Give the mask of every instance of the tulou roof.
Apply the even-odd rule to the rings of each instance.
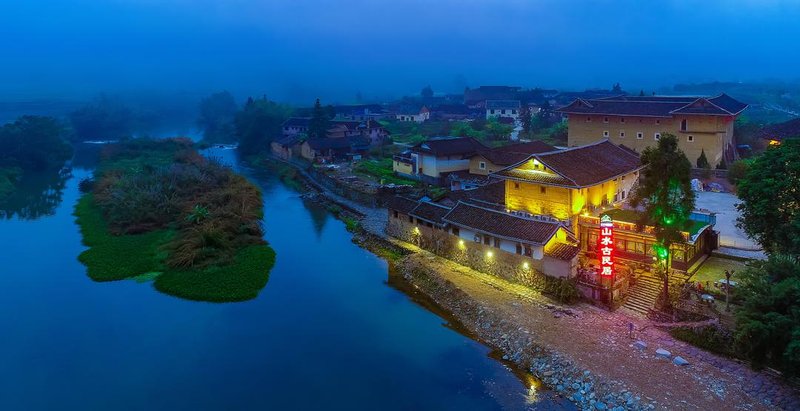
[[[527,243],[544,244],[553,237],[561,226],[559,223],[534,220],[482,207],[477,205],[460,202],[442,218],[443,221],[457,226],[469,228],[482,233],[509,240]]]
[[[568,105],[555,110],[563,113],[572,114],[591,114],[629,116],[664,117],[671,117],[675,115],[698,115],[735,116],[745,109],[748,105],[737,100],[723,93],[714,97],[684,96],[620,96],[592,99],[577,99]]]
[[[557,151],[535,154],[516,164],[494,174],[497,177],[515,180],[536,182],[540,184],[579,188],[595,185],[638,170],[642,167],[638,155],[625,148],[620,147],[607,140],[603,140],[593,144]],[[552,172],[547,172],[539,168],[537,161]]]
[[[781,123],[768,125],[762,128],[759,133],[760,138],[780,141],[789,138],[800,138],[800,118],[794,119]]]

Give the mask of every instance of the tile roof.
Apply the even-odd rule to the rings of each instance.
[[[396,195],[390,198],[386,207],[404,214],[408,214],[417,206],[418,202],[415,200],[405,197]]]
[[[275,142],[280,145],[285,147],[290,146],[297,144],[302,143],[304,139],[304,136],[299,134],[295,134],[295,135],[288,136],[280,139]]]
[[[557,223],[533,220],[471,204],[459,202],[452,210],[443,217],[442,221],[458,226],[467,228],[501,238],[526,243],[543,244],[553,237],[561,226]]]
[[[768,125],[762,128],[759,133],[759,137],[761,138],[773,140],[781,140],[789,138],[800,138],[800,118],[780,123]]]
[[[619,96],[591,99],[577,99],[566,106],[555,110],[563,113],[572,114],[597,114],[660,117],[670,117],[677,114],[684,115],[720,115],[725,116],[736,115],[746,108],[747,104],[738,101],[723,93],[719,96],[711,97],[685,96]]]
[[[486,109],[520,109],[520,100],[486,100]]]
[[[558,259],[568,261],[573,259],[580,252],[580,248],[576,246],[564,243],[559,243],[554,245],[545,251],[545,255]]]
[[[494,181],[482,186],[467,190],[461,190],[450,192],[436,202],[444,205],[455,206],[459,201],[472,203],[492,208],[505,209],[505,181]]]
[[[437,204],[426,201],[420,201],[417,205],[409,214],[417,218],[439,225],[443,225],[445,224],[442,219],[451,209],[442,205]]]
[[[517,163],[526,159],[532,154],[538,153],[542,153],[556,150],[556,148],[550,145],[540,141],[531,141],[531,142],[516,144],[493,148],[486,148],[478,151],[478,155],[482,156],[494,164],[499,165],[509,165]]]
[[[563,150],[531,155],[530,160],[536,159],[555,174],[549,173],[535,169],[531,161],[524,161],[493,174],[497,177],[539,182],[543,184],[555,185],[579,188],[595,185],[622,175],[633,172],[641,168],[639,156],[606,140],[588,145]]]
[[[339,149],[347,149],[354,147],[369,145],[369,140],[359,136],[355,136],[353,137],[329,138],[319,138],[306,140],[307,142],[312,149],[316,150]]]
[[[481,149],[485,149],[485,147],[475,139],[466,137],[460,138],[435,138],[417,144],[410,149],[413,151],[423,153],[432,154],[436,156],[467,155],[474,153]]]
[[[307,117],[291,117],[282,123],[282,127],[308,127],[311,119]]]

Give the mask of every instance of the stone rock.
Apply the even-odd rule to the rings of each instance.
[[[579,403],[583,402],[583,397],[581,394],[577,393],[574,393],[572,397],[575,402]]]
[[[668,351],[662,348],[660,348],[656,350],[656,356],[660,358],[669,358],[671,357],[671,353]]]
[[[676,356],[675,358],[674,356],[673,362],[675,365],[682,366],[689,365],[689,362],[680,356]]]
[[[560,318],[561,316],[561,314],[557,312],[553,314],[554,318]]]
[[[509,360],[509,356],[507,355],[503,355],[503,360]]]
[[[640,341],[636,341],[633,345],[635,349],[636,348],[640,350],[643,350],[647,348],[647,343],[643,341],[639,340]]]
[[[606,404],[602,402],[596,402],[594,405],[597,410],[606,410],[607,408]]]

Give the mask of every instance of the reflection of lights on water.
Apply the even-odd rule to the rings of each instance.
[[[526,373],[524,380],[526,386],[528,386],[528,389],[525,395],[525,400],[526,404],[533,404],[539,402],[539,392],[541,388],[541,382],[537,380],[532,376]]]

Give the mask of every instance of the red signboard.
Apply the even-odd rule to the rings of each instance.
[[[600,274],[602,276],[611,276],[613,273],[613,256],[614,250],[613,227],[613,220],[607,215],[602,215],[600,223],[600,234],[598,240],[598,254],[600,261],[600,265],[601,269]]]

